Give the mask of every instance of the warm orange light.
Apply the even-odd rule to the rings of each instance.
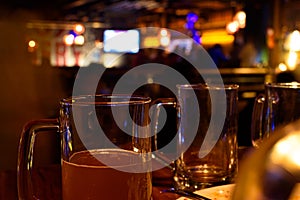
[[[63,39],[64,39],[64,43],[69,46],[73,44],[74,40],[74,35],[70,34],[66,35],[65,35]]]
[[[144,40],[143,45],[144,47],[149,48],[153,48],[158,47],[160,46],[160,42],[158,37],[146,37]]]
[[[226,29],[229,34],[233,34],[238,31],[239,27],[239,23],[237,21],[233,21],[233,22],[228,23],[226,27]]]
[[[79,35],[84,33],[85,29],[85,27],[81,24],[75,24],[74,28],[74,32]]]
[[[36,47],[36,42],[34,40],[30,40],[28,43],[28,46],[32,48]]]
[[[294,32],[289,33],[287,37],[284,42],[284,48],[287,50],[294,51],[298,51],[296,52],[300,51],[300,32],[297,30],[292,31]]]
[[[287,67],[284,63],[280,63],[278,66],[278,68],[280,71],[281,72],[287,71]]]
[[[274,48],[275,46],[275,37],[274,30],[272,28],[268,28],[267,31],[267,40],[266,42],[268,47],[270,48]]]
[[[238,12],[237,12],[234,18],[234,21],[237,21],[239,26],[239,28],[245,28],[246,24],[246,13],[244,11],[240,11]]]
[[[216,30],[214,31],[207,31],[203,32],[201,39],[203,45],[207,45],[220,44],[229,44],[233,43],[234,39],[234,36],[229,34],[224,30]]]
[[[293,51],[300,51],[300,32],[298,30],[294,30],[290,35],[290,50]]]
[[[83,45],[85,41],[84,36],[80,35],[79,35],[75,37],[74,41],[76,45]]]
[[[294,51],[290,51],[287,56],[286,62],[288,66],[289,69],[291,70],[295,70],[298,58],[298,56],[296,52]]]
[[[102,47],[103,49],[103,42],[102,42],[99,40],[95,40],[95,45],[96,47],[101,49]]]

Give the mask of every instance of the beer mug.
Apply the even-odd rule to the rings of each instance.
[[[238,162],[237,151],[238,147],[237,142],[238,114],[238,85],[217,85],[195,84],[189,85],[178,85],[177,101],[175,102],[177,111],[177,122],[178,132],[175,137],[176,145],[173,151],[176,156],[174,164],[174,188],[194,191],[203,188],[221,184],[230,183],[234,180],[237,172],[237,166]],[[168,100],[162,101],[166,104],[172,105]]]
[[[256,99],[254,104],[252,116],[251,132],[252,138],[252,143],[254,147],[259,147],[263,141],[271,136],[277,127],[284,126],[300,118],[300,84],[295,82],[289,83],[265,83],[265,90],[263,94],[259,94]]]
[[[85,199],[114,199],[147,200],[151,199],[152,192],[151,171],[151,147],[149,113],[151,99],[143,96],[108,95],[84,96],[77,96],[64,99],[60,102],[60,112],[58,120],[39,120],[28,123],[21,135],[19,147],[18,164],[18,193],[19,199],[34,199],[39,198],[33,193],[31,172],[35,159],[33,152],[36,136],[41,132],[47,130],[54,130],[53,133],[59,133],[61,138],[62,195],[62,200]]]

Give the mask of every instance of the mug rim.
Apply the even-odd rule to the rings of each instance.
[[[84,95],[72,96],[65,98],[60,101],[61,105],[105,105],[110,106],[125,105],[146,104],[151,102],[151,98],[149,97],[144,96],[140,95],[118,94],[98,94],[94,95]]]
[[[300,83],[298,82],[273,82],[274,83],[268,82],[270,83],[266,83],[265,86],[271,88],[286,88],[295,89],[299,89],[300,87]]]
[[[207,89],[224,90],[236,90],[240,87],[239,86],[238,84],[231,83],[233,84],[223,84],[225,85],[217,84],[208,84],[201,83],[197,84],[178,84],[175,86],[179,89]]]

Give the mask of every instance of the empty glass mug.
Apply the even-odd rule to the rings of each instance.
[[[214,85],[197,84],[193,85],[178,85],[178,103],[177,107],[178,111],[178,144],[177,148],[179,157],[175,162],[175,169],[174,180],[176,188],[194,191],[195,190],[220,184],[228,183],[232,182],[236,175],[238,162],[237,153],[238,104],[238,85]]]
[[[291,83],[265,83],[265,90],[263,94],[259,94],[256,99],[254,104],[252,116],[251,132],[252,136],[252,143],[254,147],[259,147],[264,140],[269,137],[278,127],[283,126],[300,118],[300,83],[293,82]]]
[[[60,102],[60,115],[58,120],[42,120],[34,121],[28,124],[22,133],[19,146],[18,165],[18,193],[19,199],[37,199],[32,189],[31,172],[35,158],[33,155],[36,135],[45,130],[55,130],[54,133],[59,133],[61,138],[62,194],[62,199],[66,200],[73,199],[126,199],[147,200],[151,199],[152,190],[151,175],[151,147],[149,115],[149,110],[151,99],[146,97],[138,96],[126,96],[120,95],[116,96],[106,95],[91,96],[88,95],[84,96],[78,96],[65,99]]]

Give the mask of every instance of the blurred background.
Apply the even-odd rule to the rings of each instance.
[[[110,93],[115,83],[125,72],[133,67],[144,63],[155,62],[167,64],[190,78],[191,82],[201,82],[201,77],[192,71],[191,66],[179,57],[166,53],[173,48],[182,48],[188,54],[191,42],[168,32],[168,28],[186,34],[205,48],[219,68],[225,83],[236,83],[240,85],[239,126],[239,145],[244,146],[250,145],[250,130],[252,107],[255,96],[262,91],[265,82],[282,82],[299,81],[300,77],[299,59],[300,41],[300,34],[298,28],[300,21],[300,0],[294,0],[147,0],[101,0],[54,0],[50,1],[28,0],[5,0],[0,2],[0,77],[0,88],[1,92],[0,109],[0,169],[16,169],[19,136],[23,126],[27,121],[42,118],[55,118],[58,114],[59,100],[72,94],[72,86],[78,70],[82,69],[86,70],[88,75],[92,76],[97,68],[103,68],[107,70],[99,82],[97,93]],[[151,79],[142,91],[154,99],[161,97],[173,97],[171,93],[161,86],[151,85]],[[53,138],[43,137],[37,148],[44,152],[45,162],[49,159],[47,152],[57,148],[57,144],[51,142]],[[120,32],[125,33],[129,43],[134,46],[118,46],[110,44],[107,40]],[[144,33],[133,29],[144,27],[159,27],[155,33]],[[120,60],[109,62],[121,54],[125,54]],[[82,88],[87,93],[89,88]],[[156,50],[159,46],[162,50]]]

